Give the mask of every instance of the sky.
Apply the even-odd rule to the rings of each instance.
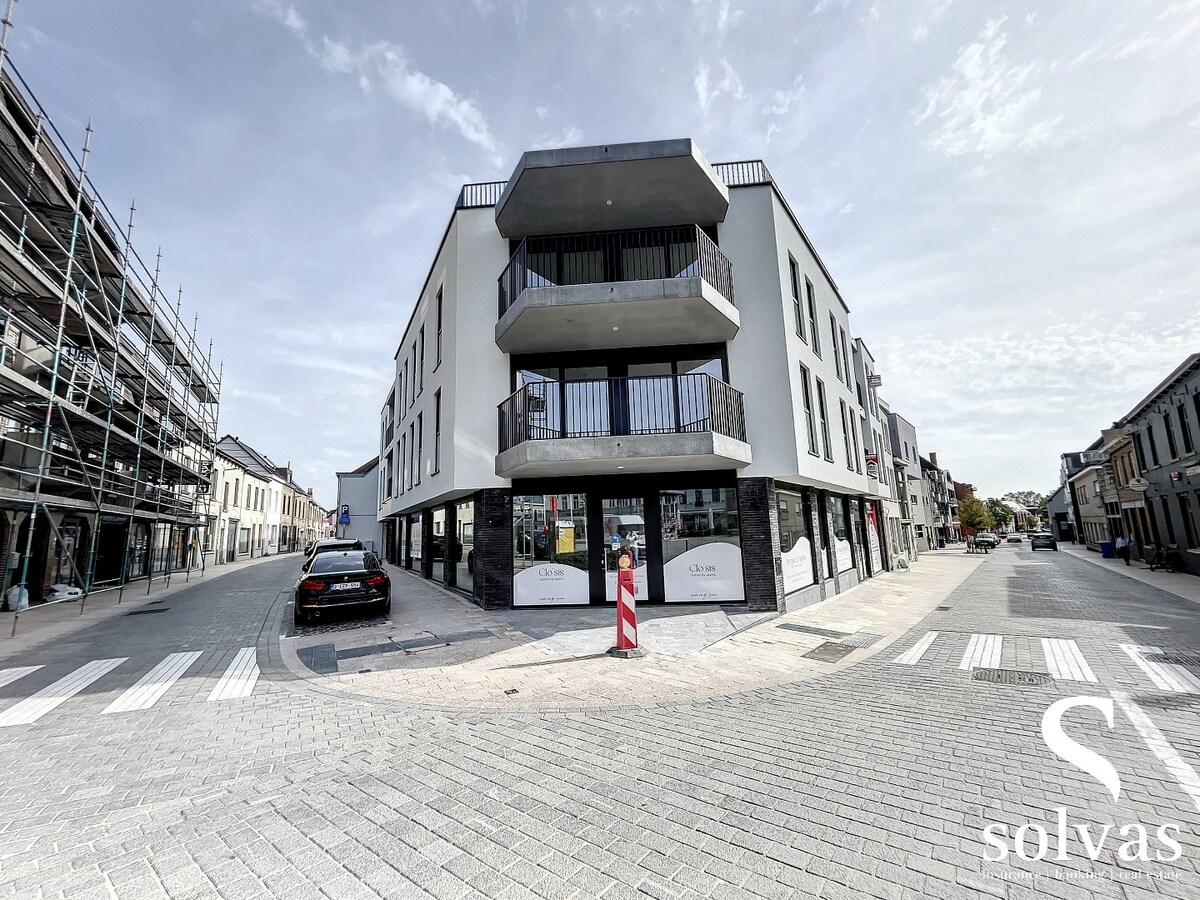
[[[137,199],[135,244],[144,258],[162,246],[164,282],[182,284],[185,321],[198,311],[202,343],[211,337],[225,370],[219,427],[285,464],[328,506],[335,501],[337,471],[351,470],[378,453],[378,419],[392,376],[392,358],[462,183],[507,179],[524,149],[692,136],[711,162],[763,158],[833,276],[883,377],[883,396],[917,427],[922,449],[986,496],[1056,487],[1060,453],[1086,447],[1200,344],[1200,1],[1008,3],[872,0],[616,2],[217,0],[195,3],[23,1],[15,9],[10,56],[77,152],[89,117],[95,128],[89,173],[114,211]]]

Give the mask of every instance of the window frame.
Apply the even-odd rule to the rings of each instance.
[[[830,462],[834,461],[828,418],[828,402],[824,383],[820,378],[816,378],[818,408],[824,458]]]
[[[819,457],[819,452],[817,444],[817,431],[809,369],[800,363],[800,372],[802,392],[802,402],[804,407],[806,419],[806,429],[808,441],[808,451],[810,455]]]
[[[817,356],[822,357],[816,305],[815,289],[810,279],[806,276],[804,277],[808,313],[809,329],[812,334],[812,349]]]

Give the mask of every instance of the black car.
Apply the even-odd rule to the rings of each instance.
[[[1030,550],[1047,549],[1058,550],[1056,537],[1052,534],[1047,532],[1029,534]]]
[[[390,579],[378,557],[372,552],[359,549],[319,553],[313,557],[295,588],[294,597],[294,621],[297,626],[304,625],[323,611],[361,607],[368,607],[377,614],[387,615],[390,611]]]
[[[328,538],[315,541],[305,554],[306,558],[303,564],[305,571],[315,556],[322,553],[352,550],[364,550],[362,543],[357,539]]]

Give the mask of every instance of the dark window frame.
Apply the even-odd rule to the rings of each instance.
[[[811,281],[806,275],[805,280],[806,299],[808,310],[808,314],[809,328],[812,334],[812,345],[813,351],[818,357],[822,357],[816,306],[815,290]]]
[[[808,451],[811,456],[820,456],[817,444],[817,432],[815,414],[813,406],[812,389],[809,369],[800,363],[800,371],[802,390],[802,397],[806,419],[806,429],[808,441]]]
[[[821,430],[824,458],[830,462],[834,461],[828,418],[828,405],[824,382],[820,378],[816,378],[819,419]]]
[[[797,262],[789,252],[788,258],[790,282],[795,323],[795,329],[797,336],[807,343],[808,339],[805,332],[804,315],[800,293],[800,271]]]
[[[443,297],[444,286],[439,286],[436,298],[436,337],[435,341],[436,357],[434,371],[440,366],[443,356],[443,327],[444,305],[444,295]]]

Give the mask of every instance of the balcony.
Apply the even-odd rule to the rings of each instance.
[[[525,385],[499,405],[499,452],[496,463],[496,475],[507,478],[669,471],[741,468],[751,463],[751,450],[746,437],[742,393],[707,373],[567,382],[546,381]]]
[[[702,229],[695,225],[610,232],[532,237],[523,240],[498,281],[499,320],[496,326],[496,342],[503,352],[518,353],[696,343],[720,343],[734,338],[741,324],[735,305],[732,264]]]

